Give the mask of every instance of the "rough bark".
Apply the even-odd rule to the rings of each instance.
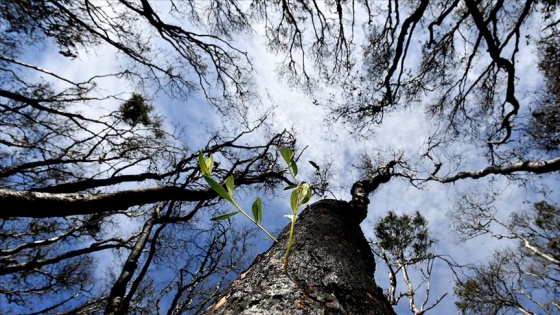
[[[57,194],[6,189],[0,189],[0,202],[4,205],[0,212],[0,218],[19,217],[45,218],[50,217],[61,217],[73,215],[98,214],[127,209],[134,206],[154,203],[167,200],[195,201],[206,200],[218,195],[210,190],[189,190],[171,186],[157,186],[152,187],[128,190],[111,193],[92,194],[88,193],[73,193]]]
[[[282,258],[285,253],[289,229],[285,228],[278,240],[268,251],[256,258],[251,267],[218,298],[216,303],[206,310],[206,314],[377,314],[395,314],[393,310],[374,281],[375,262],[369,246],[359,225],[365,216],[367,208],[354,206],[344,201],[321,200],[308,207],[301,215],[296,224],[295,238],[287,275],[283,269]]]

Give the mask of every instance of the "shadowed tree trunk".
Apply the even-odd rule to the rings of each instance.
[[[289,260],[288,275],[284,272],[282,260],[285,253],[289,230],[289,226],[284,229],[277,242],[266,252],[258,256],[249,269],[224,292],[206,312],[206,314],[384,314],[395,314],[374,279],[375,261],[369,245],[359,225],[366,216],[368,200],[366,196],[381,183],[387,182],[390,178],[390,165],[373,179],[356,183],[352,189],[353,201],[322,200],[313,204],[303,211],[296,224],[295,240]]]
[[[296,224],[295,240],[289,262],[288,274],[284,273],[282,258],[285,252],[290,227],[285,228],[278,240],[268,251],[258,257],[247,271],[224,292],[214,305],[207,310],[207,314],[394,314],[393,310],[385,298],[381,289],[377,286],[373,277],[375,262],[369,246],[359,225],[362,214],[357,214],[359,210],[345,201],[329,200],[321,200],[308,207],[301,215]]]
[[[289,262],[288,274],[284,273],[282,259],[285,253],[289,230],[287,226],[279,237],[279,242],[275,244],[266,252],[257,257],[252,266],[219,297],[216,303],[207,310],[206,314],[394,314],[393,310],[374,281],[375,262],[367,241],[364,236],[359,224],[365,216],[365,210],[354,207],[345,201],[321,200],[308,207],[301,215],[296,225],[295,240]]]

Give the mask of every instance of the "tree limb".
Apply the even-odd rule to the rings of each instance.
[[[198,201],[210,199],[218,195],[212,190],[189,190],[171,186],[156,186],[122,191],[111,193],[105,193],[93,195],[88,193],[67,193],[59,194],[25,191],[20,191],[9,189],[0,189],[0,202],[3,206],[0,212],[0,218],[19,217],[45,218],[50,217],[61,217],[73,215],[96,214],[124,210],[134,206],[154,203],[165,200]]]
[[[210,189],[202,190],[188,189],[172,186],[154,186],[143,188],[126,190],[110,193],[93,194],[89,193],[51,193],[32,191],[21,191],[10,189],[0,189],[0,204],[5,205],[0,210],[0,218],[19,217],[31,217],[36,218],[59,217],[78,215],[97,214],[125,210],[133,206],[148,204],[169,200],[186,201],[200,201],[209,200],[218,196],[216,192]],[[263,173],[239,178],[235,183],[239,186],[264,183],[276,180],[286,181],[285,177],[278,172],[270,171]]]
[[[373,177],[358,181],[352,187],[351,191],[352,199],[351,203],[355,206],[366,206],[370,203],[368,198],[369,194],[376,190],[381,184],[389,181],[392,176],[392,171],[393,167],[397,164],[397,161],[391,161],[385,166],[377,170],[378,175]]]
[[[492,174],[507,175],[518,172],[526,172],[538,174],[560,171],[560,156],[552,159],[544,161],[533,161],[529,160],[500,166],[490,166],[477,171],[473,171],[461,172],[455,175],[448,177],[444,177],[430,176],[429,180],[434,180],[443,183],[449,183],[468,178],[475,179],[487,176]]]

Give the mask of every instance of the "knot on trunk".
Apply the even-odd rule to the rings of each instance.
[[[365,186],[364,181],[360,181],[355,183],[352,187],[351,191],[352,199],[350,203],[350,214],[354,220],[360,223],[367,217],[367,207],[370,202],[368,198],[369,194]]]
[[[368,196],[382,184],[387,182],[391,179],[393,167],[396,165],[396,161],[391,161],[385,166],[377,170],[377,175],[371,178],[359,181],[354,184],[351,189],[352,200],[350,202],[350,207],[352,210],[353,217],[359,222],[363,221],[367,216],[367,207],[370,202]]]

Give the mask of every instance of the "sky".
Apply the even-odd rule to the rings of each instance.
[[[286,129],[294,129],[299,149],[306,148],[301,157],[300,167],[304,178],[314,171],[306,161],[314,161],[320,165],[332,161],[333,175],[330,181],[334,188],[334,196],[339,199],[350,200],[350,186],[363,175],[354,167],[360,154],[375,154],[390,150],[403,151],[407,157],[417,155],[423,148],[434,126],[429,123],[422,106],[404,108],[393,112],[385,117],[382,125],[375,127],[373,135],[363,138],[352,134],[352,127],[338,122],[327,122],[328,109],[313,104],[313,98],[293,87],[287,86],[277,74],[276,68],[279,57],[272,54],[264,47],[260,33],[238,39],[240,47],[249,51],[255,68],[256,89],[262,96],[263,104],[250,109],[249,116],[257,117],[264,111],[270,112],[267,122],[269,128],[276,133]],[[456,206],[455,202],[460,194],[469,191],[483,191],[492,184],[502,191],[496,207],[504,210],[499,213],[506,218],[509,211],[527,207],[526,201],[535,202],[541,198],[532,186],[520,187],[499,177],[474,180],[465,180],[452,184],[429,183],[420,189],[413,187],[403,180],[395,179],[381,186],[372,196],[367,219],[361,224],[367,238],[373,237],[373,223],[390,210],[400,213],[412,213],[418,210],[430,223],[430,230],[438,240],[434,250],[439,254],[448,255],[461,264],[484,262],[495,248],[503,248],[507,242],[483,236],[463,243],[453,231],[448,212]],[[162,93],[153,95],[153,104],[168,122],[168,127],[175,124],[185,128],[186,142],[195,147],[205,145],[208,135],[207,130],[221,130],[225,120],[204,99],[200,94],[195,93],[186,101],[172,99]],[[79,58],[71,62],[58,54],[56,49],[46,49],[40,52],[33,51],[21,58],[38,63],[42,67],[76,81],[97,74],[116,72],[122,61],[114,57],[114,52],[111,48],[101,45],[88,52],[82,52]],[[453,281],[451,272],[444,266],[438,266],[431,284],[433,299],[446,292],[447,296],[431,313],[454,313]],[[280,228],[289,222],[282,216],[289,213],[288,194],[279,190],[275,196],[263,196],[265,211],[264,225],[272,231]],[[535,59],[530,50],[524,50],[519,57],[521,61],[518,67],[519,86],[535,84],[534,78],[539,76],[534,67]],[[105,92],[127,94],[136,88],[123,80],[99,80],[100,88]],[[465,143],[467,157],[475,161],[465,165],[477,170],[484,166],[475,148]],[[387,288],[386,270],[378,262],[377,281],[382,288]],[[240,195],[239,203],[248,210],[255,196],[249,193]],[[258,134],[248,137],[248,141],[263,141],[265,134]],[[264,250],[270,245],[266,241],[256,244],[258,252]],[[398,314],[406,314],[408,309],[402,302],[397,309]],[[543,176],[543,181],[554,187],[555,178]],[[115,107],[119,104],[115,101],[104,103],[108,108]],[[560,200],[557,192],[552,192],[551,199]],[[129,228],[133,230],[135,226],[131,224]]]

